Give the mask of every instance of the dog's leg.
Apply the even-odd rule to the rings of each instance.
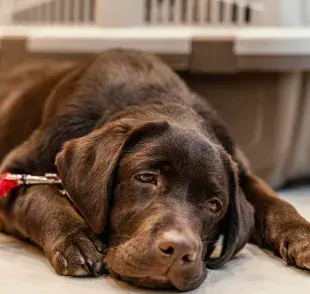
[[[50,185],[40,185],[36,186],[30,186],[25,189],[21,187],[9,193],[8,197],[4,199],[0,199],[0,231],[24,237],[33,241],[43,249],[55,270],[58,274],[65,275],[79,276],[84,275],[99,275],[103,269],[103,255],[104,247],[93,233],[84,220],[71,206],[69,200],[62,196],[56,186]],[[13,150],[7,156],[0,166],[0,174],[4,172],[23,173],[31,172],[35,167],[37,152],[40,148],[40,138],[45,138],[40,130],[36,130],[28,140]]]
[[[251,241],[262,247],[268,248],[281,256],[288,264],[297,266],[301,268],[310,269],[310,223],[305,220],[297,211],[293,206],[279,198],[274,190],[267,185],[261,178],[246,174],[240,178],[240,185],[248,201],[252,204],[255,209],[256,219],[256,224],[254,233]]]
[[[14,233],[14,229],[24,237],[29,239],[41,246],[51,263],[56,272],[61,275],[83,276],[86,275],[100,275],[104,269],[103,256],[104,247],[101,243],[88,227],[84,220],[71,206],[69,201],[61,195],[57,187],[46,185],[29,187],[23,194],[23,191],[16,191],[19,193],[11,193],[4,203],[3,199],[1,200],[0,211],[0,229],[9,233]]]

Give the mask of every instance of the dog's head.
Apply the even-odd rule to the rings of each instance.
[[[83,215],[95,233],[100,234],[105,230],[109,233],[109,248],[105,260],[110,273],[138,286],[161,288],[174,287],[180,290],[189,290],[197,287],[205,280],[207,267],[216,267],[224,263],[246,243],[253,220],[248,205],[240,195],[236,170],[230,157],[221,146],[212,142],[198,131],[184,128],[164,121],[139,122],[135,120],[125,119],[111,122],[84,137],[66,143],[61,153],[57,156],[56,163],[61,178],[74,203]],[[220,235],[224,235],[224,244],[221,256],[213,260],[209,257]]]

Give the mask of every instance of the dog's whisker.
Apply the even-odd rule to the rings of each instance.
[[[214,241],[206,240],[207,241],[202,241],[202,244],[207,244],[214,243]]]
[[[213,230],[209,232],[201,237],[202,239],[205,238],[209,237],[218,231],[214,230]]]

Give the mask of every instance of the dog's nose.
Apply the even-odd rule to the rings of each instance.
[[[196,260],[198,252],[198,247],[199,247],[198,243],[195,239],[191,234],[180,233],[176,231],[169,231],[164,233],[163,233],[158,242],[157,254],[160,261],[166,264],[170,264],[173,262],[178,262],[182,265],[187,265],[192,263]]]

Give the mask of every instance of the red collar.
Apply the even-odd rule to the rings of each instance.
[[[2,198],[6,197],[9,192],[15,188],[19,186],[25,185],[46,184],[62,184],[62,183],[59,177],[55,174],[46,174],[43,176],[24,175],[20,174],[14,174],[6,172],[2,176],[0,180],[0,198]]]
[[[2,198],[6,197],[9,192],[15,188],[19,186],[19,183],[17,179],[13,180],[14,179],[9,179],[9,177],[10,173],[4,173],[1,178],[0,181],[0,198]]]
[[[24,175],[18,174],[14,174],[6,172],[6,173],[2,174],[2,175],[0,179],[0,199],[3,198],[7,197],[8,193],[12,191],[15,188],[24,185],[48,184],[53,185],[61,185],[62,188],[59,189],[62,195],[66,195],[71,204],[73,208],[77,211],[76,207],[75,207],[70,199],[69,195],[66,190],[62,187],[62,183],[59,177],[55,174],[46,174],[43,176]]]

